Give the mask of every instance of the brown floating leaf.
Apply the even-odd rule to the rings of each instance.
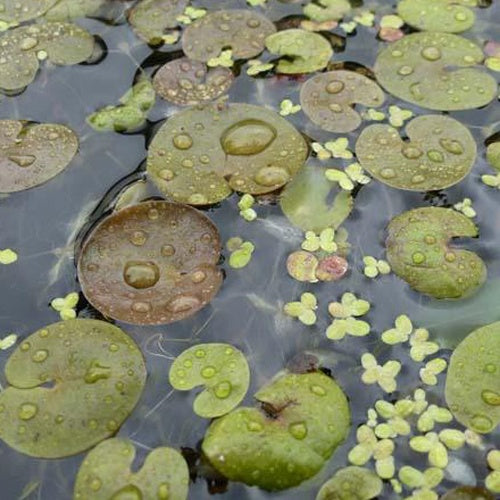
[[[156,93],[165,99],[178,105],[193,105],[212,100],[224,94],[230,87],[234,78],[232,73],[229,69],[221,67],[211,68],[207,68],[204,63],[197,61],[192,61],[187,58],[181,58],[170,62],[161,67],[155,75],[153,81],[153,85]]]
[[[6,193],[19,191],[39,185],[47,181],[62,171],[71,161],[78,149],[78,139],[74,132],[65,126],[56,124],[30,124],[21,121],[7,120],[0,120],[0,192]]]
[[[266,37],[276,31],[274,24],[264,16],[249,10],[223,10],[211,12],[197,20],[185,29],[182,40],[183,52],[191,59],[205,62],[212,58],[218,57],[222,49],[231,47],[233,58],[240,59],[248,59],[256,56],[264,50]]]
[[[355,104],[361,104],[365,106],[378,107],[382,105],[385,98],[383,92],[375,82],[363,75],[351,71],[339,70],[316,75],[302,85],[300,95],[301,108],[313,122],[322,128],[330,132],[341,133],[349,132],[356,129],[361,124],[361,117],[353,108]]]
[[[180,320],[193,314],[206,305],[217,292],[222,282],[222,275],[217,266],[220,254],[220,242],[217,229],[209,218],[191,207],[160,201],[149,201],[122,209],[100,222],[87,239],[83,247],[78,264],[78,274],[83,292],[92,305],[105,315],[118,320],[135,324],[164,324]]]

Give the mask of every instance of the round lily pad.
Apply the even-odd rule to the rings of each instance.
[[[280,205],[287,218],[295,225],[305,231],[313,231],[317,233],[328,227],[338,228],[353,210],[353,200],[350,192],[340,189],[337,183],[330,182],[324,175],[325,170],[321,167],[305,166],[284,189],[280,198]]]
[[[242,401],[248,389],[250,381],[250,374],[248,364],[244,355],[237,349],[227,344],[216,343],[199,344],[184,351],[173,363],[169,372],[169,381],[174,388],[180,390],[190,390],[201,385],[205,389],[194,399],[193,408],[195,413],[204,418],[215,418],[230,412]]]
[[[218,57],[223,49],[231,48],[233,59],[248,59],[256,56],[264,50],[265,38],[276,31],[274,24],[264,16],[253,11],[235,9],[237,10],[223,10],[210,12],[186,27],[182,39],[182,47],[184,52],[190,59],[205,62],[212,58]]]
[[[94,39],[88,31],[74,24],[62,22],[48,22],[46,23],[19,27],[8,31],[0,40],[0,88],[6,90],[15,90],[24,88],[34,80],[39,67],[39,60],[47,58],[56,65],[74,65],[85,61],[92,55],[94,48]]]
[[[381,106],[385,99],[384,93],[377,84],[368,77],[352,71],[339,70],[316,75],[302,85],[300,93],[300,100],[303,111],[312,121],[323,129],[331,132],[340,133],[349,132],[356,129],[362,122],[361,116],[354,109],[354,104],[360,104],[364,106],[377,107]]]
[[[305,6],[303,10],[304,14],[312,20],[320,23],[330,21],[338,21],[348,13],[351,11],[351,6],[348,0],[319,0],[316,2],[312,1]]]
[[[386,242],[387,258],[393,271],[417,291],[439,299],[446,298],[462,298],[475,292],[486,280],[486,266],[480,257],[473,252],[449,246],[449,239],[459,237],[474,237],[478,235],[478,230],[475,224],[464,215],[451,209],[432,207],[412,209],[393,218],[388,226],[388,236]]]
[[[273,34],[267,37],[265,41],[266,48],[270,53],[282,56],[277,65],[277,72],[285,74],[291,74],[310,73],[325,68],[333,55],[333,50],[328,40],[320,34],[300,29],[287,29]]]
[[[22,121],[6,120],[0,120],[0,192],[4,193],[20,191],[42,184],[58,174],[67,167],[77,152],[78,148],[78,138],[72,130],[62,125],[54,124],[34,124]]]
[[[464,425],[479,433],[488,433],[493,431],[500,421],[500,322],[495,322],[473,331],[456,347],[450,359],[446,380],[445,395],[447,404],[457,420]]]
[[[475,13],[464,5],[470,5],[471,1],[451,0],[402,0],[398,3],[397,10],[399,15],[406,23],[415,28],[424,31],[455,33],[463,32],[471,27],[475,21]]]
[[[45,458],[61,458],[81,452],[114,434],[136,405],[145,384],[146,372],[144,361],[140,350],[130,337],[117,327],[102,321],[86,319],[75,319],[49,325],[32,334],[17,347],[6,364],[5,373],[9,386],[0,393],[0,437],[10,446],[20,452],[31,456]],[[44,387],[51,382],[54,387]]]
[[[493,495],[484,488],[480,487],[472,486],[459,486],[447,492],[447,493],[440,497],[440,500],[495,500]]]
[[[193,205],[205,205],[219,202],[231,194],[232,190],[253,194],[262,194],[274,191],[285,185],[303,165],[308,153],[306,143],[302,136],[291,124],[274,112],[262,107],[239,103],[226,105],[213,104],[187,109],[170,117],[155,136],[150,145],[147,163],[148,174],[161,190],[175,200]]]
[[[161,67],[155,75],[153,79],[153,85],[156,93],[165,99],[178,105],[194,105],[215,99],[228,91],[234,79],[233,73],[227,68],[222,67],[208,68],[204,63],[197,61],[192,61],[187,58],[181,58],[172,61]]]
[[[416,33],[408,35],[386,47],[377,57],[374,69],[378,82],[389,92],[397,97],[425,108],[440,110],[461,110],[477,108],[486,105],[496,97],[497,83],[493,77],[475,66],[482,63],[484,56],[481,48],[466,38],[451,34],[450,33]]]
[[[21,2],[18,0],[2,0],[2,8],[0,12],[0,20],[7,23],[18,24],[41,16],[49,9],[56,4],[60,0],[25,0]]]
[[[356,143],[356,155],[362,167],[380,181],[392,187],[408,190],[423,191],[443,189],[458,183],[469,173],[475,162],[477,149],[475,141],[468,129],[458,121],[449,117],[436,115],[418,116],[406,125],[406,135],[409,139],[403,140],[400,136],[398,130],[388,125],[377,124],[364,128]]]
[[[153,45],[157,45],[163,43],[163,37],[168,34],[179,25],[176,17],[182,15],[190,0],[140,0],[128,13],[128,20],[134,31],[139,37],[148,43]]]
[[[77,474],[74,491],[73,500],[100,500],[121,499],[125,500],[158,499],[186,500],[188,494],[189,474],[188,467],[182,455],[173,448],[161,447],[153,449],[147,456],[141,468],[136,472],[130,471],[136,454],[133,443],[125,439],[115,438],[104,441],[87,454]]]
[[[324,484],[316,496],[316,500],[370,500],[380,495],[383,488],[383,484],[380,478],[372,471],[365,468],[353,466],[349,466],[339,470],[335,474],[331,479]]]
[[[191,207],[160,201],[149,201],[121,209],[99,223],[85,241],[78,263],[78,274],[82,289],[89,302],[107,317],[135,324],[164,324],[180,320],[193,314],[206,305],[217,292],[222,282],[222,274],[217,265],[220,255],[220,242],[217,229],[209,218]]]
[[[214,421],[209,428],[202,444],[203,452],[215,468],[228,479],[258,486],[267,490],[282,490],[297,485],[316,474],[330,457],[337,446],[345,439],[350,427],[350,412],[346,396],[338,385],[332,379],[320,372],[301,374],[283,374],[256,393],[255,397],[262,405],[262,409],[242,407]]]

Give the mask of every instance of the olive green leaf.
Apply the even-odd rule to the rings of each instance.
[[[356,187],[354,183],[363,184],[368,184],[371,180],[371,178],[365,175],[363,169],[358,163],[355,163],[350,165],[343,170],[328,168],[325,172],[325,177],[332,182],[337,182],[342,189],[346,191],[352,191]]]
[[[289,99],[284,99],[280,104],[280,110],[279,112],[281,116],[286,116],[297,113],[301,110],[301,106],[299,105],[294,105],[292,101]]]
[[[189,473],[187,465],[182,455],[173,448],[163,447],[156,448],[149,452],[141,468],[136,472],[132,472],[131,468],[136,454],[134,446],[131,441],[120,438],[112,438],[104,441],[87,454],[77,474],[74,489],[73,500],[87,500],[131,499],[186,500],[188,493]]]
[[[299,250],[291,253],[288,257],[286,263],[288,274],[297,281],[314,283],[318,281],[316,273],[319,263],[318,258],[308,251]]]
[[[229,68],[233,66],[234,62],[232,58],[232,54],[233,54],[231,49],[221,50],[220,56],[211,58],[207,62],[207,67],[222,67]]]
[[[76,313],[75,309],[78,303],[79,299],[79,294],[76,292],[72,292],[63,297],[57,297],[51,301],[51,306],[55,311],[59,312],[60,318],[64,320],[76,319]]]
[[[455,33],[463,32],[471,27],[475,21],[475,14],[465,5],[475,5],[469,0],[402,0],[398,3],[397,10],[399,15],[409,25],[420,30],[425,31]]]
[[[136,405],[145,384],[146,372],[144,361],[138,346],[120,329],[108,323],[87,319],[75,319],[50,325],[32,334],[17,347],[6,364],[5,373],[9,386],[0,393],[0,437],[10,446],[20,452],[34,457],[51,458],[65,457],[83,451],[115,433]],[[53,383],[54,387],[43,387],[48,383]]]
[[[347,435],[350,425],[350,412],[346,396],[334,380],[320,372],[300,374],[282,373],[255,394],[255,398],[262,404],[262,410],[250,407],[242,407],[214,421],[209,428],[202,444],[202,450],[212,465],[222,474],[232,481],[239,481],[268,490],[282,490],[299,484],[317,473]]]
[[[446,401],[455,418],[464,425],[479,433],[488,433],[493,431],[500,421],[500,379],[498,375],[500,354],[500,321],[485,326],[473,331],[457,346],[451,357],[447,374],[445,392]]]
[[[326,38],[319,34],[300,29],[287,29],[267,36],[265,43],[267,50],[271,53],[276,55],[283,56],[279,61],[276,68],[279,73],[289,74],[310,73],[325,68],[333,54],[332,47]]]
[[[33,81],[39,68],[39,61],[47,58],[56,65],[74,65],[85,61],[92,55],[94,48],[94,39],[90,33],[74,24],[62,22],[50,22],[46,23],[19,27],[9,31],[0,38],[0,61],[3,61],[0,73],[0,88],[6,90],[15,90],[24,88]]]
[[[411,210],[393,218],[388,226],[388,237],[386,241],[387,259],[395,273],[417,291],[439,299],[448,298],[462,298],[475,292],[486,280],[486,266],[480,257],[471,251],[450,247],[449,240],[456,237],[476,237],[479,231],[474,223],[464,215],[452,209],[433,207],[426,207]]]
[[[340,340],[344,338],[346,334],[354,336],[366,336],[370,331],[370,325],[366,322],[354,318],[365,315],[370,309],[370,303],[362,299],[358,299],[353,293],[347,292],[342,295],[341,302],[331,302],[328,307],[329,314],[335,318],[326,331],[326,336],[332,340]]]
[[[409,119],[413,116],[413,111],[409,110],[402,109],[392,104],[389,108],[389,122],[391,126],[395,127],[399,127],[403,126],[404,122]]]
[[[250,381],[250,374],[248,364],[243,353],[229,344],[215,343],[199,344],[185,350],[179,355],[171,366],[169,373],[170,384],[176,389],[186,391],[200,386],[204,389],[194,400],[193,409],[196,414],[204,418],[215,418],[230,412],[242,401],[248,389]]]
[[[239,214],[242,218],[249,222],[255,220],[257,217],[257,212],[252,208],[255,203],[255,199],[252,195],[248,194],[244,194],[241,198],[238,203],[238,207],[240,211]]]
[[[433,115],[425,115],[413,119],[406,127],[407,140],[402,139],[397,130],[388,125],[376,124],[365,128],[359,136],[356,145],[356,154],[362,167],[383,183],[396,188],[417,191],[423,191],[443,189],[459,182],[469,173],[476,159],[476,143],[468,129],[458,121],[445,116]]]
[[[410,352],[410,357],[416,362],[421,362],[428,356],[435,353],[439,350],[440,346],[435,342],[429,341],[429,331],[423,328],[419,328],[414,331],[410,337],[409,342],[411,347]]]
[[[317,3],[309,2],[303,9],[304,15],[317,22],[338,21],[351,11],[351,6],[348,0],[318,0]]]
[[[219,103],[189,108],[173,115],[159,130],[150,144],[147,163],[148,174],[161,190],[176,201],[197,205],[213,204],[229,196],[233,190],[244,193],[261,194],[272,192],[284,186],[302,167],[307,155],[307,146],[301,134],[288,122],[278,114],[265,108],[247,104],[236,103],[223,106]]]
[[[312,121],[323,129],[331,132],[340,133],[350,132],[360,126],[362,120],[360,115],[354,108],[355,103],[365,106],[378,107],[383,104],[385,97],[383,92],[375,82],[364,75],[352,71],[338,70],[316,75],[308,80],[301,86],[300,99],[303,110]]]
[[[241,241],[240,245],[232,250],[229,259],[229,266],[235,269],[239,269],[247,266],[251,260],[255,247],[253,243],[249,241]],[[228,242],[228,250],[229,248],[229,240]]]
[[[315,500],[370,500],[380,495],[383,488],[383,483],[373,471],[363,468],[354,466],[350,466],[341,469],[336,472],[334,476],[323,485],[317,495]]]
[[[395,321],[395,327],[385,331],[381,335],[382,341],[390,345],[394,345],[399,343],[406,342],[409,338],[413,330],[413,326],[411,321],[409,317],[405,315],[399,315]]]
[[[472,205],[472,200],[469,198],[464,198],[462,201],[457,203],[453,205],[453,208],[462,213],[467,217],[470,218],[474,218],[477,214]]]
[[[15,334],[9,334],[0,340],[0,350],[6,350],[13,346],[17,342],[18,336]]]
[[[11,26],[15,26],[23,22],[38,18],[44,14],[49,9],[56,4],[60,0],[25,0],[22,2],[18,0],[2,0],[2,8],[0,12],[0,22],[6,23]]]
[[[446,33],[412,33],[389,45],[378,54],[374,69],[378,83],[389,92],[397,97],[425,108],[440,110],[460,110],[477,108],[486,105],[496,97],[497,85],[494,77],[474,67],[481,64],[484,58],[481,48],[466,38]]]

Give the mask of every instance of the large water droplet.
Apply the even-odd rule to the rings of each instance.
[[[433,162],[438,163],[442,163],[444,160],[443,154],[440,152],[436,150],[431,150],[427,152],[427,154],[428,158]]]
[[[220,399],[224,399],[228,397],[231,393],[232,389],[232,384],[228,381],[223,381],[219,383],[214,387],[214,393],[216,397]]]
[[[19,44],[20,49],[24,51],[29,50],[33,48],[38,44],[38,40],[35,38],[31,37],[27,37],[23,39],[22,39]]]
[[[111,371],[110,367],[102,365],[97,360],[92,361],[85,374],[84,379],[86,383],[91,384],[95,383],[100,380],[104,379],[108,379],[111,375]]]
[[[333,80],[326,85],[326,89],[327,93],[332,94],[336,94],[340,92],[344,89],[344,85],[343,81]]]
[[[24,403],[20,405],[18,413],[19,418],[23,420],[29,420],[33,418],[34,418],[38,411],[38,407],[36,404],[32,403]]]
[[[484,402],[489,405],[494,406],[500,406],[500,394],[494,391],[489,390],[486,390],[482,391],[481,396]]]
[[[476,431],[480,433],[484,433],[488,432],[493,428],[493,424],[489,417],[482,415],[478,414],[478,415],[473,416],[470,422],[471,428]]]
[[[124,281],[130,286],[137,289],[143,289],[152,287],[158,282],[160,275],[158,267],[155,263],[151,262],[131,261],[126,263],[124,271]]]
[[[440,144],[447,152],[458,155],[463,153],[463,148],[460,142],[456,140],[448,139],[444,138],[439,140]]]
[[[172,141],[175,147],[179,149],[184,150],[188,149],[192,146],[193,142],[193,141],[190,135],[185,133],[182,133],[175,136],[174,137]]]
[[[151,310],[151,306],[150,304],[146,302],[138,301],[139,302],[134,302],[131,306],[132,311],[143,314],[147,313]]]
[[[271,166],[261,168],[256,174],[255,177],[255,182],[263,186],[283,185],[289,180],[290,176],[288,172],[285,168],[281,167]]]
[[[395,171],[391,168],[385,168],[380,171],[380,176],[385,179],[390,179],[395,177],[396,175]]]
[[[203,368],[202,367],[201,374],[203,378],[212,378],[216,373],[216,368],[212,366],[207,366]]]
[[[276,131],[271,125],[259,120],[245,120],[234,125],[224,132],[221,138],[221,144],[224,151],[230,155],[252,155],[260,153],[270,145],[274,140],[276,136]]]
[[[196,270],[192,272],[190,276],[192,282],[195,283],[199,283],[203,282],[206,278],[206,274],[204,271],[200,270]]]
[[[299,440],[300,440],[304,439],[307,435],[307,427],[305,423],[304,422],[300,422],[296,423],[291,423],[288,429],[291,435],[295,438]]]
[[[426,47],[422,50],[421,55],[426,59],[430,61],[435,61],[441,58],[441,52],[439,48],[438,47],[430,46],[431,47]]]
[[[24,168],[29,166],[33,164],[36,159],[36,157],[32,155],[11,155],[7,158],[19,166]]]

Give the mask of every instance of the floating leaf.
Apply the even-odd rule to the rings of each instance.
[[[296,485],[313,476],[319,471],[338,445],[345,439],[350,426],[350,413],[346,397],[339,386],[330,378],[320,372],[300,374],[283,374],[256,393],[255,398],[265,407],[266,411],[248,407],[242,407],[213,422],[206,433],[202,446],[203,451],[210,462],[219,472],[232,481],[239,481],[268,490],[282,490]]]
[[[425,367],[420,369],[419,374],[421,379],[424,384],[429,385],[437,385],[438,380],[437,375],[441,373],[446,369],[447,365],[446,360],[440,358],[436,358],[426,363]]]
[[[295,114],[301,110],[301,106],[299,105],[294,105],[292,101],[289,99],[284,99],[280,104],[280,110],[279,112],[281,116],[287,116],[291,114]]]
[[[182,455],[172,448],[162,447],[156,448],[149,452],[142,466],[138,471],[132,472],[132,468],[136,452],[133,444],[128,440],[119,438],[105,440],[87,454],[79,469],[76,479],[73,499],[81,499],[106,500],[113,498],[123,498],[166,499],[185,500],[188,494],[189,472],[188,467]]]
[[[383,92],[375,82],[364,75],[351,71],[338,70],[316,75],[308,80],[301,86],[300,99],[303,110],[312,121],[325,130],[337,133],[345,133],[356,129],[361,123],[361,117],[354,107],[356,103],[364,106],[377,107],[382,105],[385,98]]]
[[[317,495],[315,500],[370,500],[378,496],[382,493],[383,483],[373,471],[359,467],[352,466],[339,469],[334,476],[323,485]]]
[[[314,312],[317,308],[317,300],[314,294],[306,292],[301,295],[300,301],[286,303],[284,307],[284,311],[287,315],[298,318],[303,324],[310,326],[316,323],[316,313]]]
[[[229,68],[233,66],[234,62],[232,58],[232,49],[222,50],[218,57],[210,58],[207,62],[207,66],[212,67],[224,67]]]
[[[382,341],[390,345],[394,345],[399,343],[406,342],[409,338],[413,330],[413,326],[411,321],[409,317],[405,315],[399,315],[395,321],[395,328],[390,329],[385,331],[381,334]]]
[[[330,228],[325,228],[318,236],[312,231],[306,231],[305,235],[305,239],[301,245],[302,249],[312,252],[316,251],[321,250],[327,253],[331,253],[337,251],[337,246],[334,240],[335,233],[334,229]]]
[[[390,266],[386,260],[380,259],[376,259],[371,256],[364,256],[363,259],[364,267],[363,271],[364,275],[370,278],[376,278],[380,274],[384,275],[389,274],[391,270]]]
[[[337,281],[341,279],[346,273],[348,269],[348,263],[346,259],[340,255],[327,255],[326,257],[322,258],[319,262],[318,266],[315,273],[317,278],[321,281]]]
[[[255,247],[252,242],[248,241],[244,241],[240,239],[241,241],[238,246],[234,245],[234,249],[230,249],[233,245],[232,243],[230,247],[230,240],[236,240],[236,238],[233,238],[228,241],[227,247],[232,252],[229,259],[229,266],[235,269],[240,269],[248,265],[252,257]]]
[[[190,207],[161,201],[149,201],[121,209],[101,221],[92,231],[85,241],[78,262],[78,275],[82,290],[89,302],[106,316],[133,324],[165,324],[188,317],[206,305],[215,296],[222,282],[222,274],[217,265],[220,254],[220,242],[217,229],[207,216]]]
[[[392,104],[389,108],[389,122],[391,126],[395,127],[399,127],[403,126],[404,122],[414,116],[412,110],[406,110],[402,109]]]
[[[470,5],[471,1],[455,0],[401,0],[397,6],[398,13],[406,23],[415,28],[424,31],[455,33],[463,32],[471,27],[475,21],[475,14],[468,8],[464,5]]]
[[[19,191],[37,186],[47,181],[58,174],[67,167],[77,152],[78,148],[78,139],[74,132],[65,126],[56,124],[36,124],[23,121],[0,120],[0,192],[6,193]]]
[[[74,65],[85,61],[92,55],[94,48],[94,39],[90,33],[74,24],[62,22],[50,22],[46,23],[19,27],[8,31],[0,40],[0,68],[0,88],[6,90],[16,90],[24,88],[33,81],[39,68],[39,60],[47,58],[56,65]]]
[[[269,193],[283,187],[301,168],[307,156],[307,146],[301,134],[289,123],[277,114],[265,108],[241,103],[225,105],[212,104],[184,110],[170,117],[157,133],[150,144],[147,163],[148,173],[161,190],[177,201],[197,205],[204,205],[219,202],[231,194],[232,190],[253,194]]]
[[[300,29],[288,29],[273,34],[267,37],[265,41],[266,48],[270,53],[282,56],[277,65],[277,72],[286,74],[309,73],[325,68],[334,53],[330,44],[326,38],[319,34]]]
[[[79,294],[76,292],[71,292],[64,297],[60,297],[56,298],[51,301],[51,306],[55,311],[59,312],[60,316],[62,320],[68,320],[76,318],[76,313],[75,309],[78,303],[79,299]]]
[[[182,38],[182,47],[186,56],[194,60],[206,62],[213,58],[218,57],[223,49],[230,47],[234,59],[249,59],[258,55],[264,50],[266,37],[277,31],[274,24],[264,16],[253,11],[236,9],[229,10],[212,11],[186,28]]]
[[[482,63],[484,56],[481,48],[469,40],[456,35],[441,33],[413,33],[391,44],[380,52],[377,58],[374,69],[378,82],[389,92],[397,97],[422,107],[437,110],[460,110],[477,108],[486,105],[496,97],[497,85],[494,77],[474,67]]]
[[[316,272],[319,262],[317,258],[313,254],[306,251],[295,251],[288,256],[286,265],[288,273],[292,278],[302,282],[309,282],[313,283],[319,281],[316,276]]]
[[[464,425],[479,433],[488,433],[493,431],[500,421],[500,378],[498,374],[498,365],[500,357],[500,322],[496,322],[473,331],[457,346],[451,357],[447,374],[445,391],[446,401],[456,419]]]
[[[434,207],[427,207],[410,210],[392,219],[388,227],[388,237],[386,241],[387,258],[394,272],[416,290],[436,298],[462,298],[475,292],[486,280],[486,266],[480,257],[473,252],[448,246],[449,239],[457,237],[476,237],[479,231],[473,222],[462,214],[450,209]]]
[[[0,264],[6,265],[10,265],[18,260],[18,256],[16,252],[10,249],[3,249],[5,250],[0,250]]]
[[[356,155],[362,167],[383,183],[396,188],[417,191],[427,191],[447,188],[459,182],[470,172],[476,157],[476,144],[469,130],[457,120],[444,116],[428,115],[415,118],[405,127],[407,140],[401,139],[398,131],[389,125],[375,124],[364,129],[359,136],[356,145]]]
[[[180,58],[169,62],[160,68],[153,78],[153,85],[156,93],[166,100],[178,105],[194,105],[215,99],[228,91],[232,83],[234,78],[232,73],[229,69],[220,67],[214,68],[209,68],[201,62],[196,61],[192,61],[187,58]]]
[[[185,350],[179,355],[171,366],[169,373],[169,382],[175,389],[185,391],[201,386],[203,390],[194,400],[193,409],[196,414],[204,418],[212,418],[219,417],[233,410],[243,399],[248,389],[250,381],[250,374],[248,364],[242,352],[228,344],[216,343],[199,344]]]
[[[253,59],[248,61],[248,67],[247,71],[246,71],[249,76],[254,76],[259,74],[260,73],[268,71],[274,67],[273,63],[265,63],[257,59]]]
[[[465,216],[469,218],[473,218],[477,215],[472,205],[472,200],[469,198],[464,198],[462,201],[457,203],[453,205],[453,209],[454,208],[465,215]]]
[[[31,456],[45,458],[60,458],[81,452],[114,434],[136,405],[145,384],[146,371],[142,354],[133,340],[117,327],[101,321],[85,319],[79,319],[52,324],[36,332],[20,344],[10,357],[6,365],[5,373],[9,386],[0,393],[0,437],[10,446],[20,452]],[[55,387],[43,387],[47,382],[52,382]]]

